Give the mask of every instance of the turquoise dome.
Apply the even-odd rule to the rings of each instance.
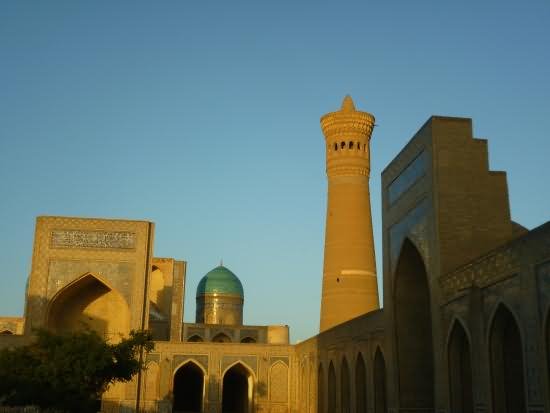
[[[197,288],[196,297],[207,294],[221,294],[236,295],[244,298],[244,293],[242,285],[237,276],[227,268],[221,265],[208,272],[201,280]]]

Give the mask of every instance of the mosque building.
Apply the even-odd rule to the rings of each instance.
[[[186,284],[186,261],[153,256],[154,223],[142,221],[43,216],[37,218],[31,271],[26,289],[24,318],[0,317],[0,348],[28,344],[34,328],[44,327],[57,331],[70,331],[87,326],[112,341],[134,329],[149,329],[155,338],[155,349],[147,355],[147,368],[130,382],[113,385],[102,398],[102,412],[315,413],[550,413],[550,222],[530,231],[510,219],[506,173],[489,170],[487,140],[473,138],[471,119],[432,115],[382,172],[383,308],[379,308],[370,201],[370,143],[375,116],[356,109],[351,97],[345,97],[341,108],[320,118],[325,141],[328,191],[319,334],[297,344],[290,344],[288,325],[250,326],[242,319],[246,292],[236,274],[222,264],[206,274],[197,286],[195,323],[183,323],[183,302]]]

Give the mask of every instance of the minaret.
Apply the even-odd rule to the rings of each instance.
[[[370,159],[369,143],[375,119],[370,113],[356,111],[351,96],[345,96],[340,111],[325,114],[321,119],[321,125],[326,142],[326,169],[328,181],[328,196],[325,241],[320,330],[324,331],[334,326],[368,312],[379,308],[369,189]]]

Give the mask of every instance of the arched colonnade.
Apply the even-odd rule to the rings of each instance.
[[[375,413],[387,413],[387,399],[386,388],[387,384],[385,359],[381,349],[377,347],[371,359],[367,363],[366,358],[362,352],[358,352],[354,360],[349,362],[345,355],[339,360],[330,360],[326,363],[319,363],[317,371],[317,413],[323,413],[337,412],[348,413],[353,411],[359,413],[368,413],[373,406]]]

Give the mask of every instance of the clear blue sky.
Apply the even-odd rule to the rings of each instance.
[[[1,1],[0,5],[0,261],[0,315],[22,315],[25,283],[30,267],[35,216],[56,215],[142,219],[156,222],[155,254],[189,261],[185,320],[194,320],[194,292],[199,279],[222,259],[241,279],[245,289],[245,322],[252,324],[290,324],[293,341],[307,338],[318,330],[326,193],[323,137],[319,127],[319,116],[338,107],[345,93],[352,94],[357,107],[375,114],[378,126],[373,137],[371,186],[377,254],[380,264],[380,172],[431,114],[473,117],[475,136],[489,139],[491,169],[507,171],[513,219],[532,229],[550,218],[549,168],[550,148],[550,7],[549,1],[382,1],[378,2],[268,1],[230,2],[146,1]]]

